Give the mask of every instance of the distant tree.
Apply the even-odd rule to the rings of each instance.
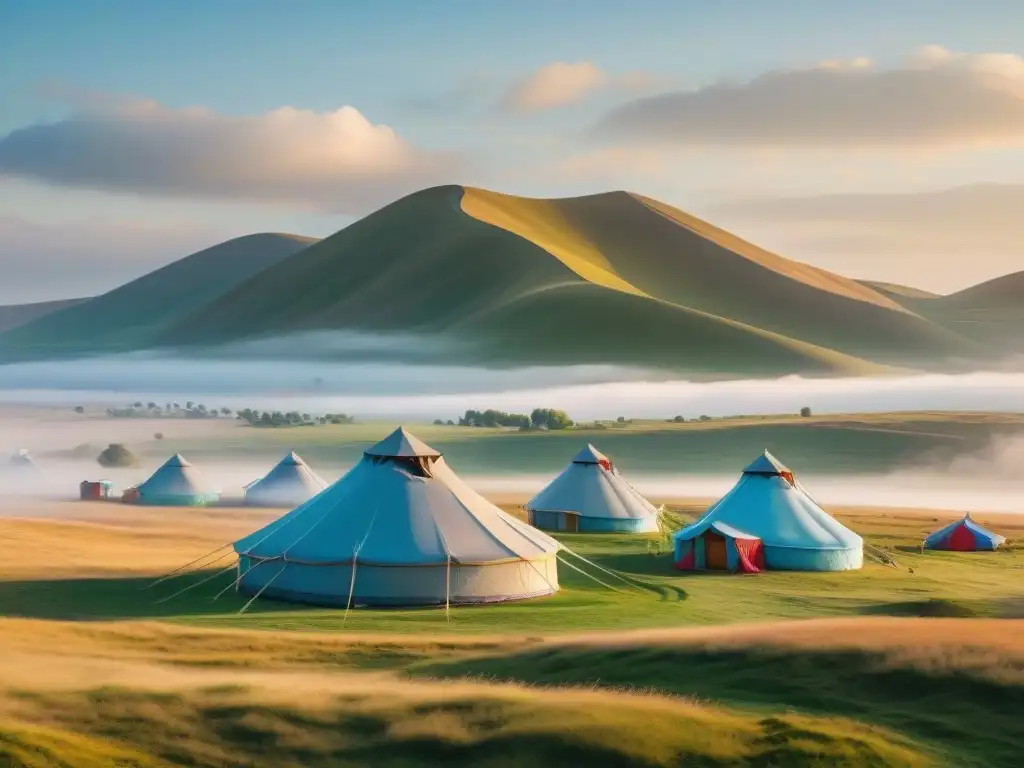
[[[172,405],[174,411],[180,410],[180,404],[176,402],[175,401]]]
[[[703,422],[711,421],[712,419],[713,418],[707,415],[701,415],[698,419]]]
[[[149,402],[146,407],[150,410],[159,410],[159,406],[154,402]]]
[[[811,416],[812,414],[811,408],[806,406],[800,409],[800,416],[806,418]]]
[[[97,462],[104,467],[126,467],[133,466],[137,463],[137,459],[123,444],[115,443],[109,445],[97,458]]]
[[[232,410],[230,408],[226,407],[221,407],[220,411],[223,415],[228,416],[232,414]]]
[[[186,404],[186,409],[191,411],[194,407],[194,402],[192,401],[187,401]]]
[[[162,432],[156,432],[154,435],[154,439],[159,441],[164,439],[164,436]]]
[[[685,422],[685,418],[681,415],[677,415],[671,420],[675,423],[683,423]]]
[[[143,407],[143,403],[140,401],[138,401],[133,404],[134,409],[135,408],[140,409]]]
[[[79,414],[83,414],[85,410],[83,406],[76,406],[74,409],[75,412]]]
[[[306,413],[302,414],[302,421],[304,422],[308,422],[312,420],[310,414]]]
[[[434,425],[444,425],[444,421],[441,419],[435,419],[433,422]]]
[[[617,423],[621,424],[626,423],[626,419],[624,416],[620,416],[616,418]]]

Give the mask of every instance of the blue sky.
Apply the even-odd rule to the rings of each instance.
[[[935,251],[886,217],[888,241],[863,243],[864,217],[879,216],[870,199],[835,214],[848,229],[817,229],[802,240],[787,234],[802,215],[799,200],[773,229],[750,200],[855,193],[868,196],[897,192],[923,196],[957,185],[1024,183],[1017,131],[1024,4],[1010,0],[867,0],[541,1],[399,0],[374,2],[198,0],[138,3],[127,0],[0,0],[0,258],[35,261],[19,287],[0,290],[0,302],[97,290],[225,237],[268,228],[324,236],[388,199],[428,183],[468,182],[517,193],[552,196],[620,188],[636,189],[722,222],[784,253],[832,268],[909,281],[921,267],[914,253]],[[782,104],[805,109],[804,127],[847,102],[821,97],[854,82],[868,66],[878,86],[863,104],[891,123],[881,129],[822,121],[820,138],[786,120]],[[963,254],[949,253],[949,280],[927,277],[934,287],[948,290],[1008,269],[1011,257],[998,237],[976,274],[952,265]],[[768,72],[813,72],[772,85],[776,113],[766,114],[758,83]],[[544,107],[525,95],[558,61],[578,68],[547,82]],[[773,127],[763,142],[752,129],[720,141],[720,120]],[[949,91],[948,115],[902,109]],[[289,128],[265,117],[284,106],[308,113]],[[240,147],[214,172],[218,153],[199,146],[209,130],[211,146]],[[322,118],[346,106],[354,108],[366,126]],[[301,150],[303,141],[333,174],[325,181]],[[956,117],[976,97],[981,118],[968,126]],[[138,165],[120,167],[119,146],[138,147]],[[926,45],[941,49],[924,64],[908,62]],[[68,263],[64,279],[45,279],[45,267]],[[722,82],[745,87],[735,100],[713,87]],[[646,100],[666,95],[665,109],[653,115]],[[283,159],[271,168],[260,165],[281,146]],[[180,112],[192,106],[209,110],[207,118]],[[350,171],[354,159],[379,164]],[[879,101],[885,92],[900,96],[892,105]],[[993,77],[1004,100],[992,102]],[[107,163],[81,161],[86,150]],[[592,138],[603,125],[611,138]]]

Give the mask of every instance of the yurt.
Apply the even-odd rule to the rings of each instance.
[[[559,589],[556,556],[560,545],[548,536],[505,513],[468,487],[446,464],[441,454],[401,428],[365,451],[359,462],[333,485],[284,516],[233,545],[239,556],[239,590],[245,594],[308,604],[334,606],[414,606],[503,602],[553,594]]]
[[[752,568],[819,571],[835,571],[857,569],[863,565],[863,540],[824,511],[808,494],[790,470],[766,451],[746,468],[736,485],[707,511],[699,521],[675,534],[675,564],[681,570],[704,569],[751,572]]]
[[[327,483],[323,480],[293,451],[276,464],[268,474],[245,487],[244,491],[246,504],[256,506],[286,507],[300,505],[327,487]]]
[[[175,454],[144,482],[125,492],[123,498],[125,502],[145,505],[168,506],[204,506],[216,502],[219,498],[219,492],[213,489],[190,463],[179,454]]]
[[[93,500],[108,500],[113,498],[113,482],[108,480],[101,480],[97,481],[82,481],[80,484],[80,499],[84,501]]]
[[[31,470],[36,470],[37,466],[28,450],[24,449],[20,449],[10,457],[9,464],[12,469],[16,471]]]
[[[531,525],[545,530],[583,532],[618,532],[639,533],[659,530],[659,511],[626,480],[608,458],[589,444],[572,459],[568,467],[551,482],[525,506]]]
[[[934,532],[927,537],[924,542],[924,548],[936,550],[967,551],[993,551],[1005,542],[1005,537],[988,530],[974,521],[968,512],[965,517]]]

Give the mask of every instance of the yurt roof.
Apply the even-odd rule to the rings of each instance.
[[[602,453],[595,448],[592,444],[589,443],[573,457],[572,462],[582,464],[598,464],[603,461],[608,462],[608,458]]]
[[[790,470],[781,462],[772,455],[769,451],[766,450],[745,468],[744,473],[751,474],[781,475],[787,473],[792,474]]]
[[[441,453],[432,448],[407,431],[404,427],[399,427],[388,436],[363,452],[367,455],[381,457],[422,457],[433,458],[440,457]]]
[[[429,478],[410,473],[400,464],[364,457],[345,475],[319,495],[260,530],[234,543],[235,551],[258,560],[282,560],[312,564],[332,564],[348,562],[385,566],[436,565],[447,563],[487,565],[505,561],[530,560],[554,555],[561,547],[554,539],[502,511],[466,485],[439,456],[433,463]],[[403,430],[399,437],[418,452],[427,447]],[[390,439],[384,454],[401,447],[399,438]],[[382,454],[366,452],[371,458]]]

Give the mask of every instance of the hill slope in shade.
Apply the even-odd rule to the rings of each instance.
[[[316,240],[287,234],[256,234],[230,240],[181,259],[102,295],[37,319],[0,336],[0,355],[28,357],[136,349],[149,345],[153,336],[169,324],[202,307],[242,281],[302,250]]]
[[[777,256],[659,202],[622,192],[559,200],[526,199],[472,188],[451,186],[428,189],[403,198],[239,286],[174,327],[161,339],[172,344],[204,344],[301,331],[326,329],[421,332],[460,341],[467,360],[512,363],[624,363],[727,374],[767,374],[833,371],[859,373],[971,354],[973,345],[870,286]]]
[[[0,306],[0,333],[26,324],[44,316],[63,309],[77,305],[89,300],[85,298],[76,298],[74,299],[57,300],[24,304]]]

